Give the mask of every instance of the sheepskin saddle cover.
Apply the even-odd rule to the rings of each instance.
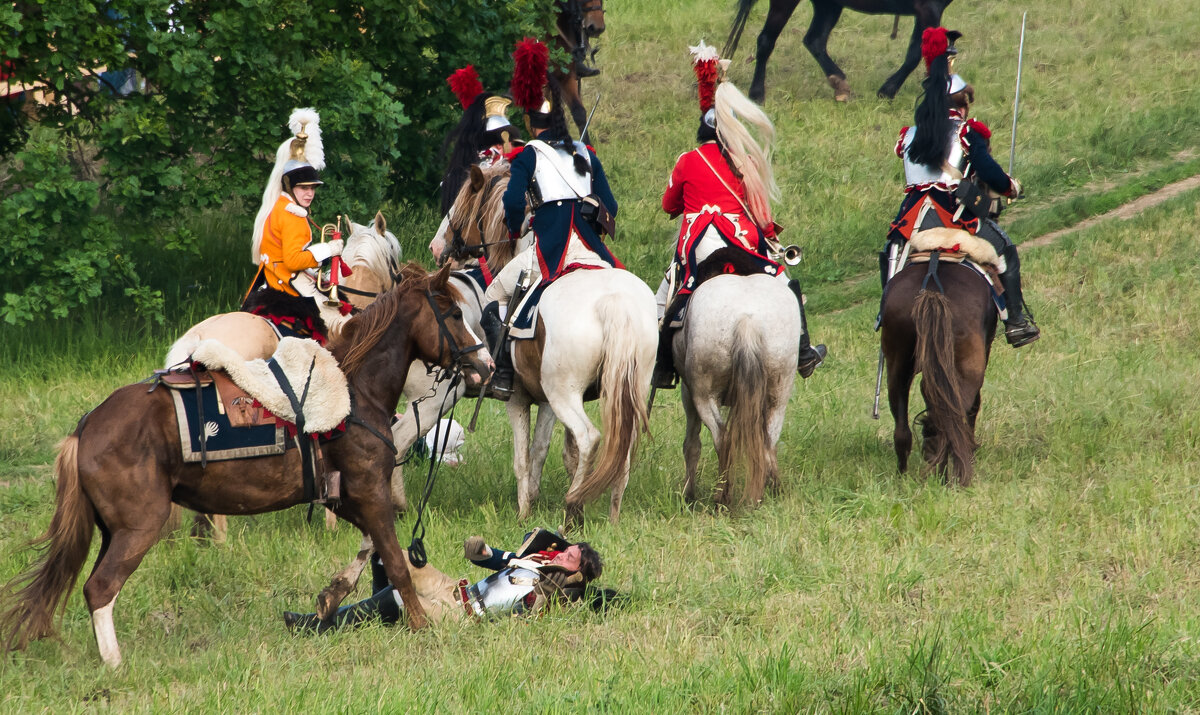
[[[346,378],[331,353],[313,340],[283,337],[272,357],[282,368],[298,399],[303,397],[306,382],[309,390],[303,400],[305,431],[314,433],[330,431],[343,422],[350,412],[350,397]],[[266,361],[261,359],[246,361],[235,351],[216,340],[208,339],[199,342],[192,354],[192,360],[205,365],[208,370],[224,370],[237,386],[244,390],[277,417],[293,423],[297,421],[290,402],[275,378]]]
[[[989,242],[961,229],[945,228],[931,228],[913,233],[910,242],[912,252],[940,250],[947,251],[955,250],[966,254],[969,259],[977,264],[994,266],[1000,274],[1006,271],[1006,263]]]

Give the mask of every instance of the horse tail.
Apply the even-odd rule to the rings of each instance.
[[[725,45],[721,53],[721,57],[731,59],[736,51],[742,34],[747,23],[749,15],[756,1],[757,0],[738,0],[737,10],[734,21]]]
[[[956,463],[956,473],[962,483],[969,481],[975,442],[967,422],[967,408],[956,367],[954,338],[949,299],[939,291],[921,290],[914,302],[912,316],[916,331],[915,368],[923,374],[922,391],[926,400],[927,437],[933,436],[932,444],[926,443],[926,454],[929,464],[942,464],[952,457]]]
[[[582,506],[618,483],[627,473],[627,462],[640,434],[649,430],[648,404],[650,361],[644,361],[639,354],[637,317],[623,295],[611,294],[600,299],[596,305],[597,318],[606,331],[600,362],[601,392],[602,442],[593,465],[568,497],[569,504]]]
[[[769,433],[774,397],[767,374],[767,367],[764,357],[766,347],[761,332],[750,318],[744,316],[735,327],[730,361],[731,371],[725,398],[729,411],[718,452],[719,470],[722,478],[733,484],[735,474],[740,471],[745,476],[740,503],[756,504],[761,500],[769,467],[770,438]]]
[[[32,570],[16,578],[3,588],[4,600],[14,603],[0,614],[0,636],[7,650],[22,649],[31,641],[52,634],[56,617],[61,618],[65,605],[89,551],[95,520],[94,507],[80,485],[77,456],[79,440],[78,431],[60,443],[55,465],[57,477],[57,508],[45,533],[30,543],[41,551],[40,563]]]

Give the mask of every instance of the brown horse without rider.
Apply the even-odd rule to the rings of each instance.
[[[908,422],[909,391],[915,374],[922,373],[921,391],[927,406],[922,423],[924,457],[928,467],[966,487],[973,477],[976,421],[980,407],[980,394],[998,319],[989,286],[977,272],[964,265],[937,261],[937,252],[928,264],[910,264],[888,282],[881,324],[881,345],[886,360],[889,404],[894,420],[894,445],[900,472],[906,471],[913,438]]]
[[[213,462],[205,466],[184,462],[172,400],[167,389],[138,384],[121,387],[80,421],[74,433],[62,442],[55,466],[58,478],[56,511],[45,534],[35,542],[45,544],[39,565],[4,589],[6,599],[16,597],[0,616],[0,637],[8,648],[22,648],[31,640],[50,634],[86,559],[95,526],[102,540],[97,561],[83,588],[104,663],[117,667],[122,661],[112,620],[113,605],[123,585],[156,540],[173,502],[198,511],[228,514],[252,514],[282,509],[305,502],[298,449],[279,456]],[[342,472],[342,500],[334,511],[373,539],[390,579],[402,594],[411,629],[423,628],[427,619],[414,591],[394,529],[387,481],[395,459],[388,424],[401,393],[408,365],[418,359],[447,368],[461,367],[486,379],[490,372],[487,354],[458,348],[472,345],[444,270],[431,277],[411,265],[398,286],[349,322],[330,348],[349,382],[353,405],[344,436],[325,445],[329,465]]]

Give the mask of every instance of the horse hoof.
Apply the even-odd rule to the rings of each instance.
[[[839,102],[847,102],[852,98],[853,94],[850,87],[844,77],[836,75],[829,75],[826,79],[835,92],[835,100]]]

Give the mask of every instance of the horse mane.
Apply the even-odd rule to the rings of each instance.
[[[341,354],[339,365],[348,378],[353,378],[370,352],[380,341],[395,319],[404,300],[410,292],[425,289],[429,281],[428,275],[420,265],[411,262],[401,267],[400,277],[394,288],[384,294],[345,324],[339,335],[331,344],[331,349],[336,355]]]
[[[485,188],[478,191],[473,190],[470,180],[464,181],[453,204],[453,211],[455,228],[462,226],[465,222],[480,220],[481,238],[485,245],[486,260],[493,271],[497,271],[513,259],[515,252],[515,241],[509,240],[503,206],[503,197],[511,175],[510,165],[506,162],[500,162],[486,168],[481,168]]]
[[[396,238],[389,231],[381,234],[371,225],[360,225],[350,222],[351,230],[341,257],[344,263],[353,270],[362,268],[380,278],[384,285],[389,284],[395,267],[400,264],[401,248]]]

